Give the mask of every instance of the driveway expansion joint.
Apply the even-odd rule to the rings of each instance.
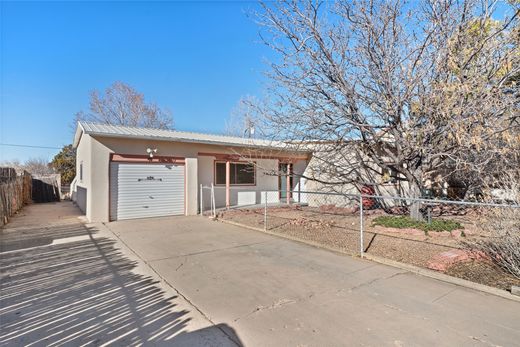
[[[173,255],[168,257],[152,259],[148,260],[148,262],[155,262],[172,259],[183,257],[187,257],[205,254],[207,254],[234,249],[245,247],[249,247],[261,244],[269,243],[271,241],[261,241],[263,242],[259,242],[253,243],[233,246],[209,250],[190,253],[185,254]]]
[[[311,293],[305,297],[301,298],[293,299],[289,299],[283,298],[278,300],[267,306],[258,306],[253,310],[244,316],[236,318],[232,321],[237,322],[250,316],[260,312],[273,310],[286,306],[303,302],[304,301],[310,299],[314,297],[314,293]]]
[[[435,303],[440,300],[444,298],[450,294],[456,291],[459,288],[454,288],[450,290],[438,297],[431,301],[432,304]]]
[[[377,282],[386,280],[391,279],[400,275],[406,274],[410,272],[408,271],[404,271],[402,272],[398,272],[386,277],[372,279],[372,280],[365,282],[350,288],[349,290],[352,291],[365,287],[369,286]]]

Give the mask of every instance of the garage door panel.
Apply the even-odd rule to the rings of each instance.
[[[134,178],[134,180],[126,182],[119,182],[119,187],[132,187],[136,192],[143,191],[156,188],[162,188],[166,187],[174,189],[178,187],[183,184],[183,180],[174,181],[172,182],[166,181],[153,183],[147,182],[135,182],[138,180]]]
[[[174,194],[184,193],[182,190],[176,190],[176,185],[158,185],[143,187],[136,187],[132,185],[120,185],[120,189],[132,189],[134,196],[148,196],[152,190],[154,195],[158,195],[171,196],[173,191]],[[178,185],[182,185],[184,183],[180,181]]]
[[[173,214],[167,212],[170,212],[176,208],[176,207],[182,209],[183,207],[181,204],[168,206],[169,207],[164,207],[163,204],[152,204],[145,202],[144,202],[136,204],[132,205],[127,205],[119,206],[119,216],[123,213],[132,212],[136,213],[134,212],[144,209],[152,209],[155,211],[166,211],[168,216],[169,215]]]
[[[183,203],[178,203],[167,201],[161,200],[163,201],[150,201],[146,200],[142,199],[144,200],[138,200],[133,203],[118,204],[119,208],[119,209],[124,208],[154,208],[159,209],[170,210],[175,206],[179,207],[183,207]]]
[[[174,165],[134,163],[119,163],[113,162],[111,165],[111,220],[115,220],[175,215],[180,215],[184,214],[185,205],[184,204],[184,166],[180,165]]]

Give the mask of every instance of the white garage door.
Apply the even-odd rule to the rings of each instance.
[[[111,213],[111,220],[117,220],[176,215],[184,214],[184,165],[166,164],[124,163],[112,162],[110,174],[111,188],[110,187]]]

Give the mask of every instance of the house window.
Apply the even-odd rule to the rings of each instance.
[[[83,162],[80,163],[79,172],[79,177],[80,181],[83,181]]]
[[[255,170],[254,163],[230,163],[230,185],[255,185]],[[215,185],[226,185],[226,162],[215,162]]]

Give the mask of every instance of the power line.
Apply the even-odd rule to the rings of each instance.
[[[60,147],[44,146],[32,145],[14,144],[4,143],[0,143],[0,146],[20,147],[34,148],[51,149],[63,149]]]

